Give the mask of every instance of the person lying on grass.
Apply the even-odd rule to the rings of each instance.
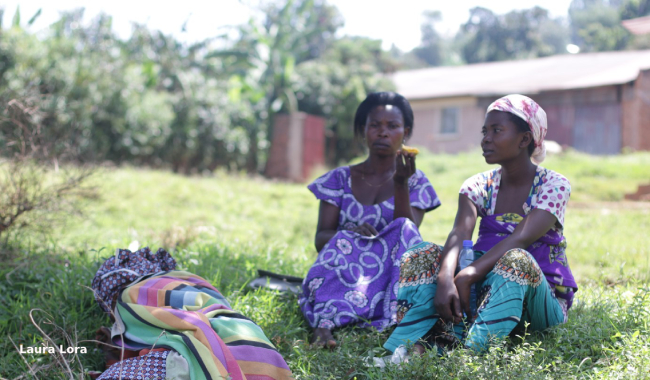
[[[276,379],[292,379],[292,374],[285,361],[257,324],[230,308],[228,301],[206,280],[192,273],[176,270],[176,261],[163,248],[153,254],[147,247],[137,251],[117,250],[116,255],[106,260],[95,275],[92,286],[97,302],[104,311],[110,314],[115,323],[110,331],[104,327],[98,329],[98,338],[114,347],[103,345],[108,368],[98,378],[102,380],[159,379],[240,379],[253,378]]]
[[[350,325],[371,326],[380,330],[396,322],[397,281],[399,276],[399,260],[407,248],[422,241],[418,230],[425,213],[439,206],[440,202],[433,187],[422,171],[415,169],[415,152],[409,152],[402,146],[413,131],[413,111],[404,96],[391,92],[370,93],[357,109],[354,121],[354,129],[356,137],[362,137],[369,150],[369,156],[360,164],[340,167],[325,174],[308,186],[320,202],[315,244],[318,254],[303,283],[303,292],[299,299],[301,310],[314,331],[313,342],[320,346],[335,347],[336,343],[332,334],[332,329]]]
[[[571,189],[569,181],[560,174],[537,165],[545,158],[544,138],[547,130],[546,113],[531,99],[521,95],[509,95],[497,100],[488,107],[482,132],[481,146],[486,163],[500,165],[496,169],[475,175],[464,182],[460,190],[458,209],[454,225],[444,246],[423,242],[411,248],[403,255],[400,267],[398,303],[398,324],[383,347],[393,351],[401,345],[414,344],[414,353],[421,353],[428,347],[451,348],[462,345],[480,352],[486,349],[492,341],[500,341],[512,332],[526,328],[530,331],[542,330],[565,322],[577,287],[565,255],[566,241],[563,236],[564,216]],[[475,250],[476,260],[463,270],[456,272],[458,257],[463,241],[471,239],[479,215],[481,219]],[[472,284],[477,288],[478,308],[475,315],[471,314],[470,291]],[[463,312],[469,317],[464,320]]]

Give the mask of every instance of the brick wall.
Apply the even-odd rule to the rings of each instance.
[[[637,150],[650,150],[650,70],[641,71],[636,81],[624,88],[622,105],[623,107],[623,146]],[[625,199],[636,201],[650,201],[650,184],[640,185],[635,193],[625,194]]]
[[[325,119],[308,114],[304,120],[303,138],[304,146],[302,158],[302,180],[308,180],[312,170],[316,167],[325,165]]]
[[[540,104],[547,114],[547,123],[548,127],[546,139],[554,141],[563,146],[574,146],[574,138],[573,133],[575,122],[575,105],[568,105],[556,104],[547,106]]]
[[[324,164],[325,160],[325,120],[319,117],[299,112],[290,114],[279,114],[275,115],[273,137],[265,172],[266,177],[277,178],[297,182],[302,182],[309,178],[310,174],[314,167]]]
[[[641,71],[636,81],[629,85],[625,85],[622,98],[623,116],[623,129],[622,133],[623,141],[623,146],[636,150],[650,150],[650,70]]]
[[[273,137],[270,148],[268,159],[266,164],[265,175],[271,178],[289,178],[289,161],[287,153],[289,142],[290,115],[286,114],[275,115],[273,133]]]
[[[639,138],[638,147],[639,150],[650,150],[650,70],[641,71],[641,72],[637,81],[638,89],[636,95],[639,106],[638,105],[639,111],[638,134]]]
[[[457,97],[426,100],[415,100],[411,102],[414,114],[414,126],[411,138],[407,141],[408,145],[426,148],[433,152],[455,153],[480,148],[480,131],[483,123],[485,110],[476,105],[477,99],[473,97]],[[457,132],[447,134],[442,132],[442,118],[443,108],[458,107]]]

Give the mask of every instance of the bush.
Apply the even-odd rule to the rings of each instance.
[[[70,170],[59,169],[59,160],[74,160],[74,150],[59,144],[56,138],[44,138],[42,121],[45,116],[39,111],[37,98],[31,97],[7,99],[0,119],[0,140],[3,144],[0,150],[0,235],[6,234],[11,229],[16,230],[29,226],[43,231],[63,221],[63,216],[80,212],[79,200],[96,196],[94,189],[86,184],[93,172],[91,168],[77,167]]]

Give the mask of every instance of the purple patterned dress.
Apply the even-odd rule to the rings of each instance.
[[[303,293],[299,299],[301,310],[312,327],[331,329],[348,325],[373,326],[379,330],[396,323],[396,312],[400,257],[410,247],[423,241],[416,225],[408,219],[400,218],[393,220],[394,198],[372,205],[364,205],[358,202],[352,193],[350,166],[344,166],[328,172],[307,187],[320,199],[340,208],[338,231],[322,249],[303,282]],[[411,206],[428,212],[441,205],[433,187],[422,171],[418,170],[408,181]],[[377,237],[366,237],[348,230],[365,222],[372,224],[379,233]]]

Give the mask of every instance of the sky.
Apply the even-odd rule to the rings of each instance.
[[[113,16],[113,26],[119,36],[125,38],[129,36],[132,22],[145,23],[149,28],[160,30],[167,34],[174,34],[180,41],[193,42],[220,34],[220,27],[245,23],[250,17],[256,0],[184,0],[180,2],[171,2],[143,0],[93,0],[0,0],[0,7],[5,8],[4,25],[9,24],[19,4],[23,25],[41,8],[42,12],[30,30],[41,30],[57,20],[61,11],[85,7],[85,18],[91,18],[102,11]],[[566,16],[571,0],[492,0],[488,1],[468,0],[437,1],[433,0],[328,0],[338,8],[345,21],[344,27],[340,30],[339,35],[364,36],[382,40],[384,49],[390,48],[393,44],[403,51],[408,51],[420,44],[420,25],[423,21],[422,12],[428,10],[439,10],[442,14],[442,20],[435,28],[444,35],[453,35],[461,24],[468,20],[470,8],[483,6],[499,14],[516,9],[525,9],[538,5],[548,9],[552,17]],[[186,22],[186,32],[181,32],[182,27]]]

